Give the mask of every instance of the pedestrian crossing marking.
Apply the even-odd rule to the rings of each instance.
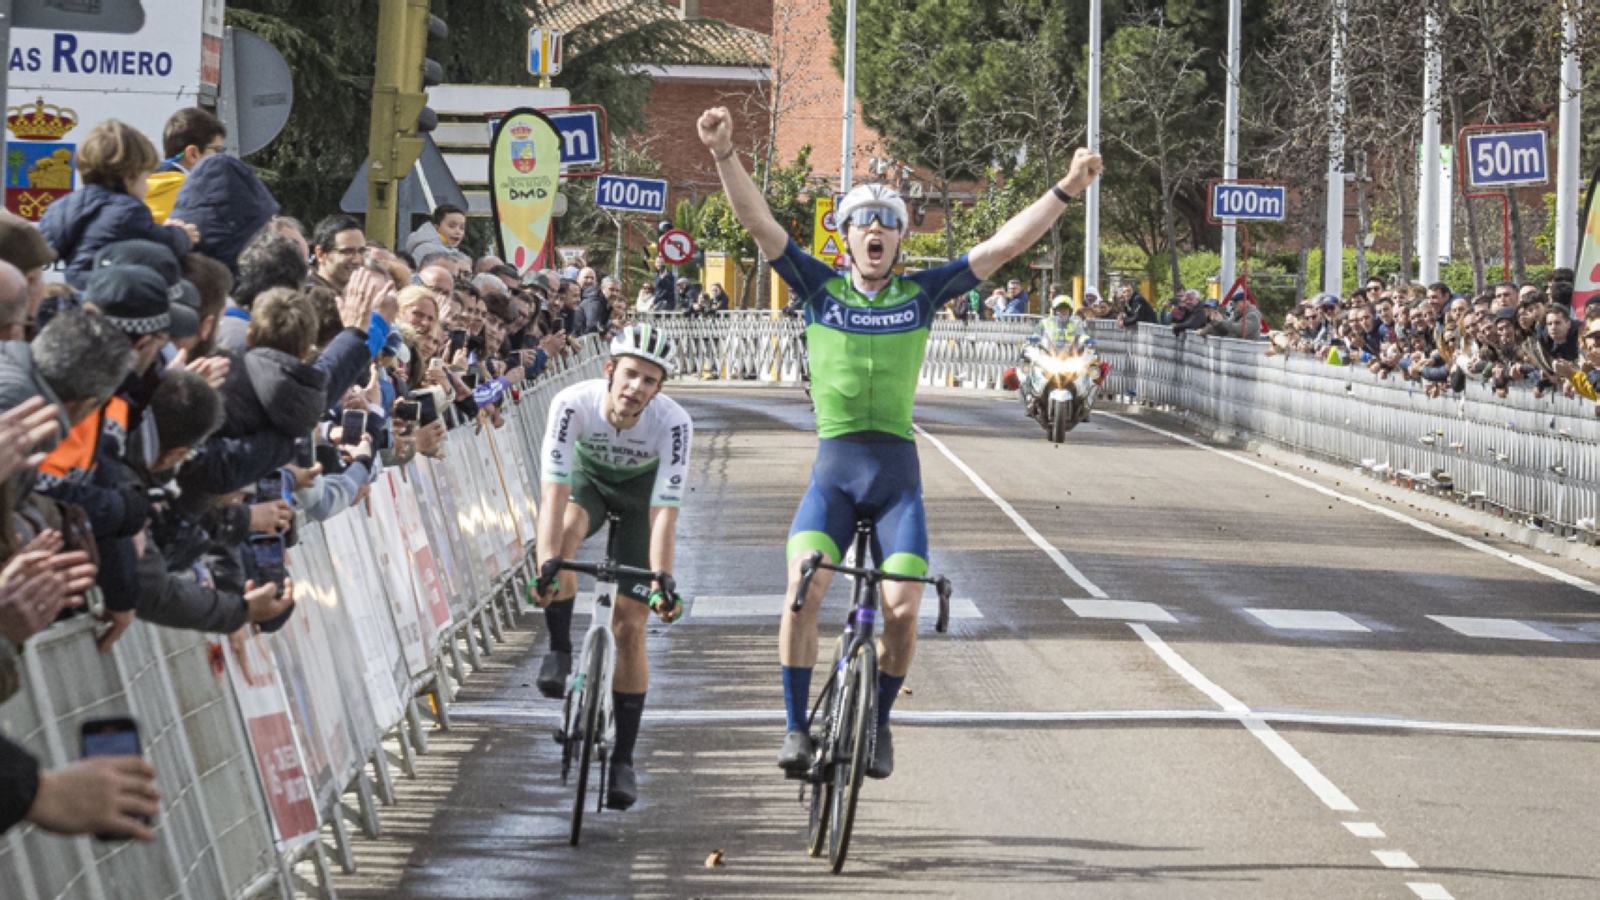
[[[1082,618],[1111,619],[1126,621],[1148,621],[1170,623],[1176,623],[1176,619],[1163,608],[1153,603],[1138,601],[1098,599],[1064,599],[1063,601],[1075,614]]]
[[[1467,637],[1550,642],[1559,642],[1558,638],[1547,634],[1521,621],[1508,619],[1438,616],[1429,615],[1428,618]]]
[[[1269,609],[1246,609],[1245,611],[1268,627],[1283,630],[1325,631],[1336,632],[1370,632],[1369,628],[1342,613],[1321,610]]]

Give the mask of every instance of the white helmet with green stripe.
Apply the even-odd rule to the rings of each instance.
[[[675,372],[676,351],[675,344],[665,331],[649,324],[634,324],[623,328],[611,341],[609,346],[611,357],[632,356],[657,364],[662,367],[666,376],[670,377]]]

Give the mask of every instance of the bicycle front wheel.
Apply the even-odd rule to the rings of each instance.
[[[861,646],[847,663],[838,708],[840,737],[834,770],[829,849],[829,858],[832,870],[836,874],[842,870],[849,847],[860,790],[869,761],[875,734],[877,665],[875,649],[869,642]]]
[[[833,762],[836,755],[836,727],[840,679],[835,675],[843,646],[843,638],[836,640],[832,662],[829,668],[830,678],[819,701],[820,716],[816,717],[818,724],[816,757],[811,772],[811,790],[808,841],[808,854],[819,858],[828,846],[829,814],[834,795]]]
[[[574,737],[578,743],[576,755],[577,769],[576,788],[571,819],[570,845],[576,848],[579,844],[590,770],[600,733],[600,716],[602,683],[609,649],[604,641],[594,641],[585,647],[586,670],[581,695],[578,702],[578,734]]]

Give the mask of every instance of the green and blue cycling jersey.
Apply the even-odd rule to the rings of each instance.
[[[927,532],[915,446],[911,439],[914,398],[936,309],[951,297],[966,293],[979,284],[965,255],[946,265],[905,276],[892,276],[885,288],[870,295],[856,289],[850,278],[808,254],[792,240],[773,268],[801,301],[806,329],[811,388],[820,444],[810,483],[791,527],[786,557],[819,550],[837,564],[859,518],[871,518],[877,527],[872,554],[880,566],[891,573],[920,576],[927,572]]]
[[[860,432],[880,432],[910,440],[914,397],[936,308],[950,298],[964,294],[978,285],[965,255],[948,264],[908,275],[892,277],[886,287],[870,296],[856,289],[848,275],[841,275],[790,240],[783,256],[773,262],[774,269],[802,301],[810,363],[811,388],[820,439],[830,439]]]

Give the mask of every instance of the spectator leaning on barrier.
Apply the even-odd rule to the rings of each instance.
[[[1148,300],[1132,284],[1125,284],[1118,289],[1124,308],[1118,318],[1118,324],[1125,328],[1136,329],[1140,323],[1157,323],[1157,317],[1154,309]]]

